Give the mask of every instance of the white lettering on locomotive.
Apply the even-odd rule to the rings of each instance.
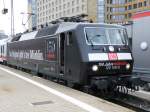
[[[43,56],[43,52],[42,54],[41,50],[21,50],[19,51],[10,51],[9,53],[9,57],[15,58],[18,59],[16,58],[21,59],[31,59],[40,60],[44,60]]]

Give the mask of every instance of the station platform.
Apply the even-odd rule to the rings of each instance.
[[[18,70],[1,65],[0,66],[0,112],[133,112],[133,111],[129,109],[109,102],[104,100],[85,93],[75,90],[59,84],[46,80]]]

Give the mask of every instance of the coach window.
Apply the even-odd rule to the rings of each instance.
[[[68,32],[67,35],[67,44],[68,46],[73,44],[72,32]]]
[[[2,46],[2,53],[4,53],[4,46]]]
[[[1,56],[2,54],[2,45],[1,47]]]
[[[4,55],[4,46],[2,46],[2,52]]]

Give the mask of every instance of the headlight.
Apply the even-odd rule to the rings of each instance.
[[[98,66],[97,65],[93,65],[92,68],[92,69],[94,72],[98,71]]]
[[[129,70],[131,66],[130,64],[126,64],[126,69]]]

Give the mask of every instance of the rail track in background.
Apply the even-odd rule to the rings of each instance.
[[[130,109],[138,112],[150,112],[150,99],[146,99],[139,96],[134,96],[135,94],[133,93],[137,91],[133,91],[129,89],[128,91],[127,88],[124,92],[124,93],[117,90],[118,91],[112,92],[112,94],[110,95],[106,93],[105,96],[100,93],[96,94],[98,93],[89,92],[91,91],[85,93],[88,93],[97,97],[104,99],[108,101],[116,104]],[[143,95],[147,95],[145,94],[143,93]]]
[[[112,102],[125,107],[132,109],[138,112],[150,112],[150,100],[142,99],[144,98],[139,98],[139,97],[128,94],[124,94],[120,93],[117,97],[110,100]]]

